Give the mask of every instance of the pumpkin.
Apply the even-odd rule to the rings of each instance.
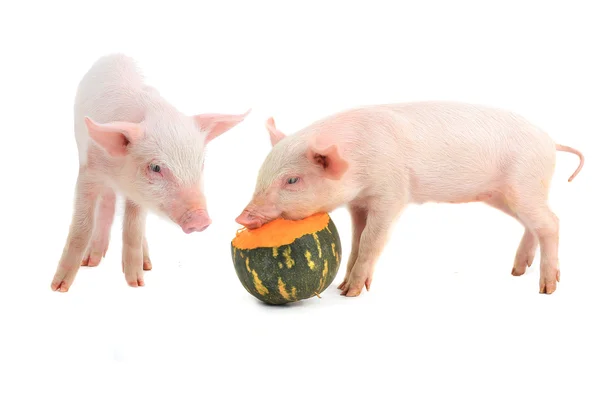
[[[339,234],[333,221],[327,213],[319,213],[304,219],[296,221],[281,219],[276,219],[254,230],[241,229],[231,243],[231,254],[236,273],[242,285],[251,295],[268,304],[283,304],[319,296],[333,281],[339,269],[342,254]]]

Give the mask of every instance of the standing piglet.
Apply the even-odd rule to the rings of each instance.
[[[97,266],[107,250],[115,208],[115,192],[122,194],[126,199],[123,229],[123,246],[122,261],[125,278],[130,286],[144,286],[143,271],[151,269],[145,233],[146,211],[150,210],[166,216],[179,225],[185,233],[201,232],[211,224],[202,187],[203,180],[204,148],[208,142],[240,123],[248,113],[240,115],[205,114],[193,116],[184,115],[163,99],[155,89],[144,84],[143,78],[132,58],[119,54],[101,57],[81,80],[77,91],[74,110],[74,126],[79,155],[79,172],[76,185],[74,209],[68,237],[51,288],[56,291],[66,292],[72,284],[80,265]]]
[[[522,275],[532,263],[538,244],[541,248],[540,293],[554,293],[560,276],[558,262],[559,221],[549,207],[547,201],[557,150],[575,153],[581,158],[579,166],[569,181],[581,170],[584,161],[581,152],[555,143],[548,135],[519,116],[505,111],[467,104],[444,102],[419,102],[405,104],[372,106],[349,110],[325,118],[288,137],[277,129],[272,118],[266,122],[273,148],[260,169],[253,199],[236,221],[252,230],[275,218],[301,219],[318,212],[329,212],[344,204],[348,205],[353,224],[352,248],[344,281],[339,287],[345,296],[358,296],[364,287],[370,288],[375,264],[384,247],[393,224],[409,203],[443,202],[447,203],[484,202],[517,219],[526,229],[516,254],[512,275]]]

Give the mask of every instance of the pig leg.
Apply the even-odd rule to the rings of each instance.
[[[552,294],[556,289],[557,283],[560,279],[560,273],[558,265],[559,222],[558,217],[551,211],[546,203],[542,202],[523,205],[516,210],[518,214],[528,228],[534,232],[538,239],[540,244],[541,259],[540,264],[540,293]]]
[[[92,267],[99,265],[100,261],[106,254],[109,244],[111,227],[114,219],[115,209],[115,203],[116,197],[114,191],[111,189],[106,189],[103,194],[99,203],[95,220],[95,226],[93,232],[91,243],[81,265]]]
[[[548,167],[542,172],[541,187],[539,176],[529,174],[526,178],[516,179],[516,183],[510,192],[505,194],[510,208],[515,212],[519,219],[539,240],[541,257],[540,266],[540,293],[552,294],[555,290],[560,277],[558,254],[559,234],[559,219],[550,209],[547,203],[548,192],[547,185],[543,184],[551,179],[552,164],[548,161]]]
[[[130,200],[126,200],[123,230],[123,251],[122,255],[123,271],[128,284],[133,287],[144,286],[143,274],[145,225],[146,217],[146,210],[141,207]]]
[[[350,206],[350,214],[352,219],[353,231],[351,252],[348,260],[346,272],[344,280],[338,287],[338,289],[345,290],[350,274],[358,256],[360,241],[361,236],[364,230],[366,224],[367,214],[364,208],[354,206]]]
[[[152,269],[152,264],[149,255],[148,245],[146,237],[144,235],[143,246],[143,269],[144,271],[148,271]]]
[[[93,230],[95,209],[100,188],[98,184],[87,179],[86,172],[82,170],[79,174],[76,185],[75,201],[73,214],[68,236],[59,264],[51,285],[52,290],[62,292],[67,292],[74,280],[82,261],[86,249],[89,243]]]
[[[364,285],[369,291],[372,280],[375,264],[384,248],[393,225],[404,207],[404,202],[394,204],[389,202],[381,203],[374,206],[370,206],[367,210],[366,224],[360,239],[357,257],[346,284],[341,294],[350,297],[359,296]]]
[[[515,259],[511,273],[514,276],[520,276],[524,274],[527,268],[532,265],[539,242],[535,234],[530,229],[526,228],[516,253]]]
[[[559,237],[559,219],[551,210],[548,205],[548,186],[553,174],[555,159],[555,153],[553,149],[547,153],[540,151],[538,157],[534,158],[518,159],[515,164],[515,175],[509,178],[508,185],[505,195],[509,205],[514,211],[522,222],[535,236],[539,242],[541,258],[540,263],[540,293],[552,294],[555,290],[560,277],[558,253]]]
[[[516,254],[512,271],[512,276],[519,276],[524,274],[527,268],[532,265],[539,242],[533,231],[525,227],[525,231],[520,243]],[[512,209],[508,206],[505,198],[501,195],[495,195],[490,199],[485,202],[485,203],[511,216],[524,225]]]

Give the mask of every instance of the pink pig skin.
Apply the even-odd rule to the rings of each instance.
[[[155,89],[144,84],[142,75],[131,58],[118,53],[100,58],[82,79],[77,90],[74,111],[75,136],[79,153],[79,172],[76,185],[74,209],[68,237],[51,288],[56,291],[66,292],[72,284],[80,265],[97,266],[107,250],[115,209],[116,192],[122,194],[126,199],[123,229],[123,270],[129,286],[144,286],[143,271],[152,269],[145,234],[145,220],[147,209],[165,216],[180,225],[184,233],[201,232],[211,224],[202,188],[205,144],[240,123],[248,113],[237,115],[214,114],[184,115],[163,99]]]
[[[348,205],[353,223],[352,248],[344,281],[339,287],[345,296],[358,296],[364,285],[369,291],[375,264],[386,243],[391,228],[407,204],[433,202],[454,203],[483,202],[517,219],[526,229],[516,254],[512,275],[522,275],[532,263],[538,244],[541,248],[540,293],[554,293],[560,277],[558,262],[559,221],[547,204],[549,188],[554,171],[556,150],[578,154],[581,162],[569,181],[578,174],[584,163],[583,155],[573,148],[555,144],[548,135],[519,116],[506,111],[473,105],[448,102],[420,102],[404,104],[372,106],[347,110],[320,120],[292,135],[286,136],[277,129],[272,118],[266,122],[273,148],[260,169],[253,198],[236,221],[252,230],[275,218],[301,219],[318,212],[329,212],[343,205]]]

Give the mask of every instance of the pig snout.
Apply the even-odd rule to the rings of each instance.
[[[260,228],[263,224],[262,220],[258,217],[247,210],[245,210],[236,218],[236,222],[244,226],[249,229],[255,229]]]
[[[179,221],[179,224],[183,231],[187,234],[194,232],[201,232],[205,230],[212,222],[206,211],[201,209],[197,209],[195,210],[191,210],[185,213],[184,214]]]

